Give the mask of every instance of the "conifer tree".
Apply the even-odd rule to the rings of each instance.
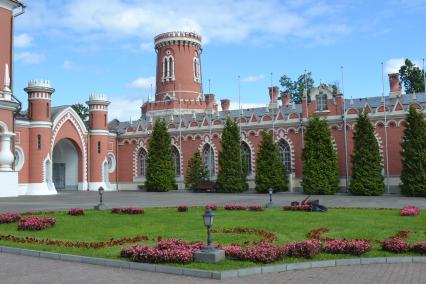
[[[273,140],[272,133],[266,131],[262,131],[262,139],[258,155],[256,162],[256,177],[255,175],[256,191],[259,192],[268,192],[269,188],[272,188],[274,192],[281,191],[288,191],[288,182],[285,168],[284,164],[280,161],[280,155],[278,147]]]
[[[146,182],[145,185],[148,191],[166,191],[176,188],[174,162],[171,147],[171,139],[169,134],[167,131],[166,122],[162,119],[158,119],[155,123],[150,142],[149,143],[149,148],[147,162]]]
[[[303,182],[302,180],[303,191],[308,194],[334,194],[338,189],[338,165],[336,152],[332,144],[330,131],[327,122],[317,116],[313,116],[309,121],[305,137],[302,155],[303,165]]]
[[[363,112],[360,112],[355,126],[355,132],[353,137],[354,143],[354,151],[352,155],[352,174],[350,186],[350,192],[355,195],[365,195],[369,196],[374,195],[382,195],[384,192],[384,178],[382,174],[382,168],[379,147],[374,133],[374,129],[368,117],[367,113]]]
[[[241,192],[247,190],[248,186],[245,180],[244,171],[241,160],[240,135],[237,123],[228,117],[225,124],[222,135],[222,148],[219,154],[219,164],[220,168],[217,180],[217,188],[219,192]]]
[[[194,189],[194,185],[195,186],[207,180],[207,172],[204,164],[198,151],[196,151],[193,157],[189,160],[187,174],[185,178],[185,185],[187,189]]]
[[[402,194],[409,196],[421,196],[426,197],[426,125],[422,113],[411,106],[407,115],[406,122],[407,124],[404,133],[402,145],[402,170],[400,178],[402,182],[401,189]]]

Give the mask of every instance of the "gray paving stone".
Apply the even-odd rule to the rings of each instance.
[[[227,271],[217,272],[213,272],[212,274],[212,278],[215,279],[222,280],[231,278],[235,278],[238,277],[238,270],[225,270]]]
[[[33,250],[21,249],[20,254],[23,255],[29,256],[38,257],[40,256],[40,252],[38,251]]]
[[[83,263],[86,263],[96,265],[104,265],[105,261],[105,259],[100,258],[88,257],[82,256],[80,261]]]
[[[250,268],[238,269],[238,276],[240,277],[249,276],[247,275],[252,275],[261,274],[262,271],[261,267],[254,267]]]
[[[157,271],[157,265],[153,264],[145,263],[134,262],[130,262],[129,264],[129,268],[132,269],[147,271],[153,272]]]
[[[288,271],[291,270],[306,269],[311,268],[311,262],[306,262],[304,263],[293,263],[287,264],[287,269]]]
[[[312,268],[317,268],[328,267],[332,267],[336,266],[336,261],[334,260],[328,260],[326,261],[320,261],[312,262],[311,265]]]
[[[61,254],[60,256],[60,260],[75,262],[81,262],[81,258],[82,258],[81,256],[73,255]]]
[[[426,257],[419,257],[413,256],[413,263],[426,263]]]
[[[204,270],[190,269],[183,269],[183,275],[195,277],[202,278],[212,278],[212,273],[213,272]]]
[[[40,251],[40,255],[39,256],[43,258],[56,259],[60,259],[60,254],[56,253],[48,252],[44,252]]]
[[[2,247],[2,252],[15,254],[19,254],[17,255],[21,254],[21,252],[22,250],[18,248],[10,247]]]
[[[114,260],[105,259],[104,262],[104,264],[105,266],[114,267],[126,269],[128,269],[130,268],[130,264],[129,262]]]
[[[183,273],[183,269],[181,268],[171,266],[161,265],[157,265],[156,268],[156,272],[166,273],[169,274],[182,275]]]
[[[412,261],[412,257],[410,256],[408,257],[387,257],[386,260],[387,263],[411,263]]]
[[[384,257],[380,258],[361,258],[361,264],[379,264],[386,263],[386,258]]]
[[[283,272],[287,270],[287,264],[282,264],[280,265],[274,265],[266,266],[262,266],[262,273],[279,272]]]
[[[337,259],[336,262],[336,266],[340,266],[353,265],[360,265],[361,263],[361,259]]]

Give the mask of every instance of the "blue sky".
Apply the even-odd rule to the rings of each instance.
[[[245,106],[265,106],[268,102],[267,87],[271,84],[270,73],[274,86],[278,84],[279,76],[286,74],[295,79],[306,70],[312,71],[315,81],[328,83],[341,80],[340,66],[344,66],[344,84],[345,96],[354,98],[380,95],[382,91],[381,74],[381,61],[385,66],[385,72],[397,71],[404,57],[409,58],[421,65],[426,53],[425,27],[426,23],[426,0],[385,0],[331,1],[297,0],[282,1],[248,0],[234,1],[220,0],[210,1],[190,0],[184,1],[144,0],[26,0],[27,12],[16,19],[15,34],[15,94],[25,101],[26,95],[23,90],[29,79],[50,79],[55,89],[54,105],[69,104],[86,101],[91,92],[105,93],[111,101],[111,117],[117,117],[122,120],[137,119],[140,114],[139,105],[150,93],[150,85],[155,75],[155,54],[153,50],[153,38],[156,34],[172,30],[196,31],[204,37],[202,63],[204,90],[208,91],[208,78],[211,82],[211,90],[219,98],[229,98],[233,102],[231,107],[238,108],[238,75],[241,76],[241,98]],[[389,88],[385,74],[385,93]]]

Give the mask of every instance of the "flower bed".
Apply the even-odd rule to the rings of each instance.
[[[75,216],[79,216],[84,215],[84,209],[80,208],[71,208],[70,210],[69,208],[68,215]]]
[[[52,227],[56,222],[56,218],[43,217],[45,218],[39,217],[30,216],[23,219],[21,219],[18,225],[18,230],[41,230]]]
[[[276,245],[269,243],[260,243],[260,244],[247,248],[243,248],[239,246],[224,246],[223,249],[227,258],[240,260],[265,263],[269,263],[274,261],[284,259],[284,252],[281,246]]]
[[[188,210],[188,206],[184,205],[181,205],[177,206],[177,211],[180,212],[187,212]]]
[[[58,246],[79,248],[94,249],[107,247],[111,247],[128,243],[134,243],[139,242],[143,240],[150,240],[147,236],[140,235],[132,238],[112,239],[108,241],[93,242],[75,241],[77,242],[60,240],[48,239],[39,239],[31,237],[23,237],[11,235],[0,235],[0,240],[11,241],[16,243],[20,243],[37,244]]]
[[[127,208],[112,208],[111,213],[120,214],[144,214],[144,208],[139,208],[129,207]]]
[[[121,250],[121,256],[124,257],[129,258],[133,261],[137,262],[154,263],[174,263],[187,264],[193,262],[193,253],[201,249],[202,244],[198,243],[194,244],[189,244],[181,240],[163,240],[159,241],[155,247],[151,247],[146,245],[135,245],[130,247],[126,247]]]
[[[283,210],[288,211],[310,211],[310,205],[296,205],[290,206],[292,205],[285,205],[287,206],[283,206]]]
[[[426,242],[419,242],[415,243],[412,247],[412,251],[416,253],[422,254],[426,254]]]
[[[208,209],[208,208],[214,211],[216,211],[218,207],[217,205],[213,204],[207,204],[205,208]]]
[[[284,245],[284,254],[288,257],[293,257],[312,258],[318,254],[320,252],[321,248],[321,242],[317,240],[306,240],[308,241],[298,242],[294,242]]]
[[[226,204],[224,207],[225,210],[247,210],[247,206],[243,205],[233,204]]]
[[[248,206],[249,211],[264,211],[264,207],[261,205],[252,205]]]
[[[330,240],[332,241],[328,241],[323,244],[323,252],[334,254],[349,254],[357,256],[364,254],[370,251],[371,251],[372,248],[369,242],[365,240]]]
[[[400,210],[400,215],[403,216],[418,216],[420,213],[420,208],[419,208],[415,206],[406,206],[401,209]]]
[[[395,253],[403,253],[409,251],[410,247],[410,246],[407,242],[407,241],[401,238],[395,237],[391,237],[382,242],[382,249],[385,251],[387,251]]]
[[[7,223],[13,223],[19,221],[21,218],[20,214],[19,214],[15,212],[9,212],[1,214],[0,215],[0,224]]]

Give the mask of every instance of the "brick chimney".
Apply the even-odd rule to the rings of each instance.
[[[390,97],[397,97],[401,96],[402,88],[402,83],[399,78],[399,74],[397,73],[391,73],[393,74],[388,74],[389,78],[390,92]]]
[[[282,98],[281,96],[282,104],[283,106],[287,107],[290,103],[291,99],[290,94],[286,93],[283,93]]]
[[[228,99],[222,99],[221,101],[221,105],[222,111],[228,111],[230,107],[230,100]]]
[[[274,86],[272,87],[268,87],[270,100],[270,107],[275,108],[279,107],[278,106],[279,88],[280,87]]]

